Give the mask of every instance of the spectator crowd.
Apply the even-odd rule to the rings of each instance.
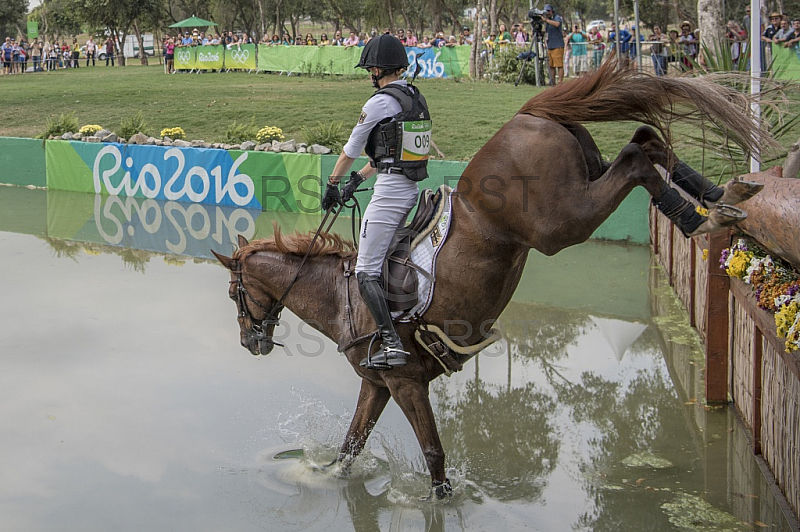
[[[77,68],[85,61],[85,67],[96,66],[98,60],[105,61],[106,66],[113,66],[118,49],[113,39],[109,38],[102,43],[98,43],[91,37],[81,45],[75,37],[69,43],[64,39],[60,43],[36,38],[29,42],[23,38],[18,40],[7,36],[0,46],[0,57],[3,66],[2,75],[22,74],[29,71],[33,72],[52,71],[60,69]]]

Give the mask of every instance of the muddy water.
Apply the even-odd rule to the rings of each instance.
[[[587,243],[551,258],[532,255],[520,289],[501,321],[506,340],[468,364],[462,373],[436,381],[431,388],[455,494],[446,503],[420,501],[428,493],[423,461],[410,427],[394,404],[386,408],[366,453],[347,480],[314,469],[334,456],[353,411],[359,380],[330,342],[302,326],[290,312],[283,312],[287,347],[260,359],[239,348],[234,305],[227,298],[227,272],[207,259],[207,248],[230,250],[227,222],[239,219],[239,231],[248,224],[246,213],[195,210],[182,219],[187,206],[134,203],[126,209],[102,199],[0,188],[0,273],[2,352],[0,359],[0,530],[364,530],[790,530],[789,525],[750,454],[745,436],[726,409],[707,409],[702,402],[702,358],[695,338],[644,248]]]

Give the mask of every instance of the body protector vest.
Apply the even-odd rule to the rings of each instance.
[[[390,167],[401,169],[405,176],[414,181],[420,181],[428,177],[427,162],[431,138],[431,121],[426,100],[416,88],[390,84],[374,93],[373,96],[379,94],[389,94],[401,104],[402,111],[392,117],[388,117],[379,122],[371,131],[365,150],[373,165],[380,171]],[[393,158],[393,162],[382,163],[381,160],[389,157]]]

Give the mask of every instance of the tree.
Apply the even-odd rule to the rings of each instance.
[[[0,30],[3,30],[2,36],[6,36],[12,33],[17,33],[24,34],[23,27],[23,22],[28,9],[28,0],[7,0],[0,3]]]
[[[138,0],[134,2],[127,0],[75,0],[77,11],[81,18],[90,25],[105,27],[121,48],[124,44],[127,36],[137,20],[148,16],[157,17],[163,7],[162,0]],[[139,33],[140,60],[144,55],[143,64],[146,64],[146,57],[140,31]],[[124,54],[120,54],[120,64],[125,64]]]
[[[713,50],[717,44],[722,42],[725,38],[725,26],[726,22],[724,16],[722,0],[698,0],[698,28],[700,31],[700,39],[702,44]]]

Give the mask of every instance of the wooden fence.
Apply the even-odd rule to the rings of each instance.
[[[751,287],[738,279],[731,279],[720,266],[719,260],[722,250],[732,245],[732,232],[728,231],[688,239],[664,216],[652,207],[650,217],[651,246],[658,261],[664,269],[671,285],[688,312],[691,323],[701,336],[705,349],[705,396],[709,403],[733,403],[737,413],[750,435],[752,451],[763,458],[796,517],[800,512],[800,356],[798,352],[786,353],[783,340],[777,337],[773,314],[758,307]]]

